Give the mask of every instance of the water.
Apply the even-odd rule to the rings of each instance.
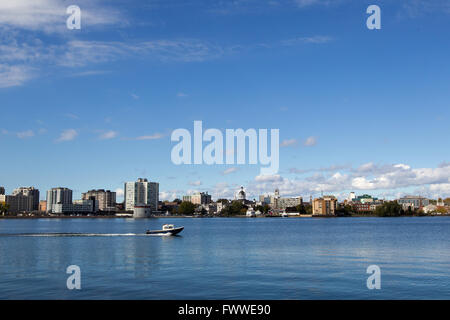
[[[420,218],[346,218],[324,219],[298,218],[251,219],[241,218],[185,219],[173,218],[134,220],[130,219],[56,219],[0,220],[0,299],[450,299],[450,217],[424,217]],[[159,229],[165,222],[186,227],[178,237],[154,237],[144,235],[145,229]],[[381,268],[381,290],[368,290],[366,268],[373,263]],[[66,268],[70,265],[78,265],[81,269],[81,290],[68,290]]]

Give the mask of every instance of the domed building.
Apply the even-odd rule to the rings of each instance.
[[[241,186],[240,190],[237,191],[235,195],[235,201],[238,201],[245,205],[252,204],[253,204],[253,202],[246,199],[246,193],[243,186],[242,188]]]
[[[240,200],[245,201],[246,199],[246,194],[243,187],[242,186],[238,192],[237,192],[235,196],[235,200]]]

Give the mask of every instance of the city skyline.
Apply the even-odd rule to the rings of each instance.
[[[252,199],[278,188],[286,196],[318,196],[322,192],[344,198],[352,191],[388,199],[413,194],[434,198],[450,196],[450,160],[445,152],[449,133],[449,42],[441,33],[450,28],[450,10],[446,1],[375,1],[382,9],[382,30],[368,30],[366,8],[371,2],[349,1],[240,1],[227,3],[211,1],[133,3],[119,1],[106,5],[100,1],[76,1],[82,10],[81,30],[67,30],[65,9],[70,1],[38,0],[43,16],[36,16],[32,7],[7,7],[11,0],[0,3],[0,10],[12,10],[0,16],[0,100],[3,121],[0,125],[0,147],[3,151],[0,183],[9,195],[17,187],[34,186],[44,192],[56,186],[71,188],[77,200],[88,190],[102,188],[117,192],[117,201],[123,200],[123,184],[141,177],[160,182],[160,200],[172,200],[197,191],[207,191],[215,198],[231,198],[241,185]],[[258,165],[174,165],[170,159],[172,131],[178,128],[192,129],[195,120],[203,121],[204,128],[235,129],[280,129],[280,169],[277,175],[261,176]]]

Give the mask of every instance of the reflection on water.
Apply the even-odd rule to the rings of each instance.
[[[450,299],[450,219],[444,217],[419,218],[255,219],[179,219],[173,218],[136,220],[132,219],[60,219],[0,220],[0,299],[400,299]],[[148,229],[158,229],[165,222],[185,227],[182,236],[174,237],[149,236],[143,233]],[[80,266],[82,275],[82,289],[78,291],[66,289],[66,267],[73,264]],[[380,266],[382,274],[382,290],[368,290],[366,286],[366,267],[372,264]]]

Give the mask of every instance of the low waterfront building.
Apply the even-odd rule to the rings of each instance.
[[[422,208],[430,204],[428,199],[418,196],[406,196],[397,200],[398,203],[405,209],[411,208],[413,210],[417,209]]]
[[[246,213],[246,216],[249,217],[256,217],[256,213],[255,210],[251,207],[249,207]]]
[[[47,201],[43,200],[42,199],[39,203],[39,211],[42,212],[46,212],[47,210]]]
[[[211,195],[208,194],[208,192],[204,193],[205,192],[196,192],[195,194],[183,196],[183,202],[190,202],[197,205],[204,205],[208,204],[212,202]]]
[[[223,210],[229,206],[229,203],[218,201],[220,202],[216,202],[216,213],[220,214],[219,213]]]
[[[302,204],[303,203],[303,199],[299,196],[295,197],[281,197],[280,194],[279,189],[276,189],[273,196],[270,197],[270,205],[272,209],[279,210],[285,210],[286,208],[295,207]]]
[[[202,205],[202,207],[206,210],[207,214],[213,215],[211,214],[216,214],[217,212],[217,203],[208,203],[210,204]]]
[[[364,202],[365,201],[359,202],[361,201],[355,201],[351,203],[351,204],[353,208],[356,212],[373,212],[377,209],[376,208],[382,205],[384,201],[376,199],[377,198],[371,198],[377,200]]]
[[[312,205],[312,214],[315,215],[334,215],[336,214],[337,206],[337,198],[333,196],[329,195],[331,196],[326,196],[319,198],[313,200]]]
[[[83,214],[94,213],[95,203],[93,200],[76,200],[72,202],[74,203],[68,204],[64,204],[60,203],[54,204],[52,206],[52,213],[55,214],[66,214],[79,213]]]
[[[424,207],[423,208],[423,212],[426,214],[432,213],[436,211],[438,208],[438,206],[436,205],[430,204]]]
[[[133,213],[133,217],[136,218],[146,218],[151,216],[153,207],[150,205],[136,205],[134,208]]]
[[[377,199],[379,198],[375,198],[370,195],[366,194],[360,196],[358,196],[352,199],[354,200],[351,201],[360,203],[363,204],[370,203],[374,203],[379,200]]]

